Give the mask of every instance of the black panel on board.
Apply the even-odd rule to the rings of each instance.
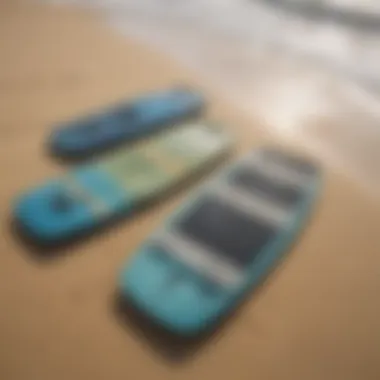
[[[267,149],[263,151],[265,159],[273,162],[277,164],[282,166],[287,167],[301,174],[307,175],[311,176],[317,174],[318,168],[316,164],[308,160],[304,159],[300,157],[289,155],[284,153],[279,150]]]
[[[248,169],[242,169],[235,172],[233,179],[233,183],[246,191],[253,194],[265,196],[267,199],[285,206],[294,206],[298,201],[302,199],[303,193],[301,188],[288,185],[279,182],[267,177],[263,174],[257,171]]]
[[[206,198],[198,204],[179,224],[179,232],[203,246],[222,256],[231,262],[240,266],[244,266],[250,263],[261,250],[274,238],[277,231],[275,227],[270,226],[263,221],[245,214],[239,211],[217,199]]]

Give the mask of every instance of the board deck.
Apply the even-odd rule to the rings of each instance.
[[[141,143],[130,149],[125,149],[112,153],[106,158],[71,170],[62,177],[48,182],[22,195],[15,201],[14,212],[15,218],[28,233],[41,241],[52,242],[67,239],[83,231],[90,230],[117,216],[127,214],[146,201],[154,199],[207,164],[216,160],[228,151],[231,142],[228,136],[215,125],[201,123],[186,124],[168,131]]]
[[[159,91],[124,102],[87,116],[61,124],[51,135],[48,142],[49,148],[54,155],[66,158],[84,158],[100,151],[106,150],[122,143],[138,139],[156,131],[169,127],[173,124],[201,114],[205,105],[205,100],[201,94],[191,89],[179,87],[163,91]]]
[[[121,273],[119,285],[122,295],[149,316],[151,320],[179,335],[192,336],[211,328],[237,304],[247,292],[253,289],[288,250],[290,245],[300,233],[319,193],[321,179],[319,170],[315,164],[272,149],[261,149],[250,154],[210,180],[142,245],[131,262],[127,262]]]

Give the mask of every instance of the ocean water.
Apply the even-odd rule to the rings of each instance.
[[[262,120],[268,133],[273,133],[283,139],[297,140],[313,154],[333,165],[338,170],[377,197],[380,189],[380,127],[380,2],[365,0],[181,0],[50,0],[56,3],[96,8],[104,15],[105,21],[122,33],[169,55],[224,94],[233,104],[244,112]]]

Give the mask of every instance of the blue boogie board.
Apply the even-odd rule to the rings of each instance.
[[[184,88],[174,88],[170,90],[150,94],[125,103],[120,104],[98,113],[62,125],[52,133],[48,142],[50,151],[55,155],[64,158],[82,158],[92,154],[112,147],[121,143],[136,139],[180,121],[200,115],[204,107],[205,101],[200,93]]]
[[[158,229],[139,249],[132,260],[125,265],[119,279],[119,294],[158,325],[180,336],[194,336],[215,326],[217,322],[237,305],[244,295],[258,285],[286,252],[301,230],[320,189],[321,175],[316,165],[303,158],[272,149],[261,149],[250,154],[207,182],[163,227]]]
[[[57,178],[28,191],[17,198],[14,205],[13,215],[17,225],[25,235],[40,243],[47,245],[65,242],[82,233],[92,231],[117,218],[130,214],[143,203],[154,200],[193,174],[212,164],[216,164],[231,148],[231,139],[224,131],[212,124],[199,121],[179,126],[166,131],[147,140],[141,141],[132,147],[114,152],[105,158],[78,167]]]

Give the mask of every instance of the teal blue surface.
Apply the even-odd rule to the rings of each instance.
[[[232,291],[222,291],[209,297],[205,296],[198,284],[205,280],[188,267],[172,259],[161,260],[154,257],[160,253],[153,247],[143,247],[134,258],[132,262],[126,266],[120,277],[120,285],[121,293],[132,299],[136,306],[145,312],[160,324],[171,330],[181,334],[194,334],[208,325],[211,320],[215,320],[234,295]],[[180,280],[176,283],[172,283],[171,278],[176,275],[176,271],[180,271]],[[170,262],[169,266],[166,260]]]
[[[121,273],[119,283],[121,293],[153,320],[167,329],[177,334],[187,336],[195,335],[206,329],[210,328],[237,305],[247,293],[257,287],[285,254],[300,233],[315,202],[321,186],[321,179],[318,175],[307,191],[304,198],[294,212],[294,216],[291,222],[277,234],[276,238],[263,249],[246,270],[242,283],[238,286],[229,288],[219,286],[210,293],[202,291],[205,278],[195,272],[183,264],[171,259],[169,255],[163,260],[161,256],[165,254],[150,246],[148,241],[142,248],[138,250],[131,262],[126,264]],[[186,210],[193,207],[198,198],[194,197],[191,201],[184,206],[181,211],[173,216],[167,225],[169,229],[175,224],[175,220],[182,217]],[[171,285],[172,277],[177,275],[181,279]],[[227,180],[228,175],[223,179]]]
[[[14,208],[14,215],[17,222],[33,237],[42,242],[55,242],[68,238],[86,231],[120,212],[125,213],[133,207],[133,200],[122,187],[104,172],[93,166],[87,166],[73,172],[70,176],[58,181],[52,181],[23,195],[16,200]],[[69,198],[70,203],[68,207],[63,210],[58,210],[52,206],[56,199],[62,195]]]
[[[72,177],[79,186],[104,204],[112,212],[113,212],[121,207],[124,209],[130,207],[133,202],[130,194],[128,194],[127,190],[110,175],[105,171],[92,166],[88,166],[73,173]]]
[[[63,186],[62,182],[51,182],[43,187],[30,192],[20,198],[16,203],[14,209],[15,218],[20,225],[37,239],[49,242],[71,233],[72,229],[81,229],[85,226],[92,224],[93,216],[90,207],[85,202],[78,202],[69,213],[58,213],[53,210],[49,201],[62,192]]]

